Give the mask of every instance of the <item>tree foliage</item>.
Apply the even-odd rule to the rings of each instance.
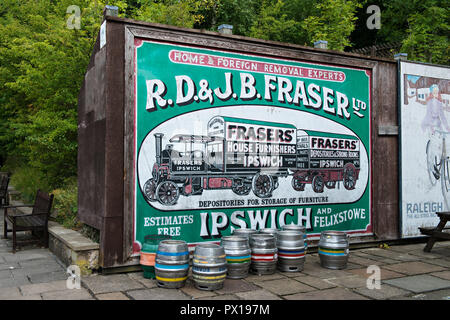
[[[402,52],[408,53],[409,60],[417,60],[432,63],[445,64],[449,64],[450,49],[448,37],[450,31],[449,24],[449,9],[435,6],[430,6],[424,10],[423,14],[415,13],[409,16],[408,21],[407,37],[402,42]]]
[[[328,48],[342,51],[347,47],[351,45],[349,37],[355,27],[355,22],[357,18],[355,15],[356,9],[361,6],[356,0],[325,0],[316,4],[318,11],[317,15],[309,16],[303,21],[302,26],[309,34],[310,43],[320,40],[324,40],[328,41]]]

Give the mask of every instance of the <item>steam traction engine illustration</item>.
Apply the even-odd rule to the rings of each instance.
[[[303,191],[306,184],[311,184],[314,192],[323,192],[323,185],[333,189],[336,182],[343,180],[346,189],[353,189],[359,174],[359,140],[351,136],[329,134],[329,142],[324,140],[326,133],[299,130],[294,126],[289,124],[216,116],[207,123],[207,136],[179,134],[172,137],[163,150],[162,145],[163,133],[154,133],[156,149],[156,161],[153,166],[151,178],[146,181],[142,191],[148,201],[158,201],[164,205],[174,205],[180,196],[201,195],[204,190],[216,190],[231,189],[236,195],[245,196],[252,192],[259,198],[269,198],[278,186],[280,178],[292,176],[292,187],[298,191]],[[336,153],[325,152],[328,147]],[[352,154],[343,149],[352,149]],[[175,149],[173,144],[178,144]]]

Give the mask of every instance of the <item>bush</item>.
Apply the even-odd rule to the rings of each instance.
[[[55,216],[55,220],[66,228],[70,228],[76,230],[80,230],[83,225],[78,219],[77,216],[78,207],[77,206],[77,182],[76,178],[71,178],[66,181],[63,188],[56,189],[51,192],[54,194],[54,205],[53,205]]]
[[[33,203],[38,189],[43,190],[41,191],[49,192],[50,188],[47,183],[47,180],[44,174],[37,169],[24,165],[13,169],[11,164],[7,165],[1,169],[4,171],[12,172],[10,184],[17,190],[21,192],[21,199],[27,203]]]

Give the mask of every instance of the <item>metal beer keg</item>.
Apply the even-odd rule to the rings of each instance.
[[[264,228],[259,230],[259,233],[264,234],[270,234],[274,236],[275,238],[276,239],[277,239],[277,235],[280,230],[279,230],[275,228]]]
[[[179,288],[184,286],[188,276],[189,266],[189,255],[188,246],[186,242],[182,240],[164,240],[159,243],[158,250],[156,254],[156,261],[155,266],[156,280],[158,287],[171,288]]]
[[[236,229],[233,231],[233,235],[239,236],[243,236],[249,239],[250,235],[257,233],[257,231],[253,229],[245,228],[239,228],[241,229]]]
[[[271,274],[275,273],[278,259],[277,252],[276,241],[274,236],[270,234],[265,234],[255,233],[250,236],[251,260],[250,271],[255,274],[262,275],[266,274]]]
[[[298,272],[303,270],[305,259],[305,248],[303,236],[302,232],[298,231],[290,230],[283,230],[278,232],[277,246],[278,250],[278,269],[284,272]]]
[[[300,225],[290,224],[288,225],[284,225],[282,228],[282,230],[292,230],[297,231],[297,230],[302,232],[305,246],[305,253],[306,251],[308,246],[307,244],[306,227]]]
[[[233,279],[241,279],[247,277],[251,259],[251,251],[249,245],[248,239],[246,237],[233,235],[231,236],[224,236],[221,240],[221,244],[224,248],[226,256],[227,266],[227,277]]]
[[[349,245],[348,236],[345,232],[337,231],[322,231],[321,233],[320,240],[318,246],[318,251],[322,267],[332,269],[342,269],[346,268],[349,255]]]
[[[195,288],[202,290],[217,290],[222,288],[227,274],[227,265],[224,247],[213,243],[204,243],[197,245],[194,252],[192,272]]]

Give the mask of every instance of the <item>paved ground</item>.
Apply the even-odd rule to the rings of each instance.
[[[347,270],[331,270],[320,267],[318,254],[307,254],[303,272],[289,273],[276,272],[272,275],[259,276],[251,275],[241,280],[226,280],[222,289],[214,291],[202,291],[195,288],[190,278],[182,289],[164,289],[157,286],[155,280],[143,278],[142,271],[124,274],[102,275],[97,274],[81,278],[81,289],[67,289],[67,270],[58,259],[47,249],[28,246],[14,254],[11,253],[12,242],[10,236],[8,240],[0,239],[0,300],[10,299],[41,300],[161,300],[302,300],[310,299],[321,300],[365,300],[369,299],[384,300],[392,299],[401,300],[450,300],[450,241],[436,243],[431,253],[423,253],[424,243],[392,246],[388,249],[375,248],[351,250]],[[371,289],[367,288],[368,273],[367,266],[378,266],[381,273],[381,285],[379,289]],[[0,229],[3,233],[3,216],[0,216]],[[22,234],[22,238],[28,235]]]

